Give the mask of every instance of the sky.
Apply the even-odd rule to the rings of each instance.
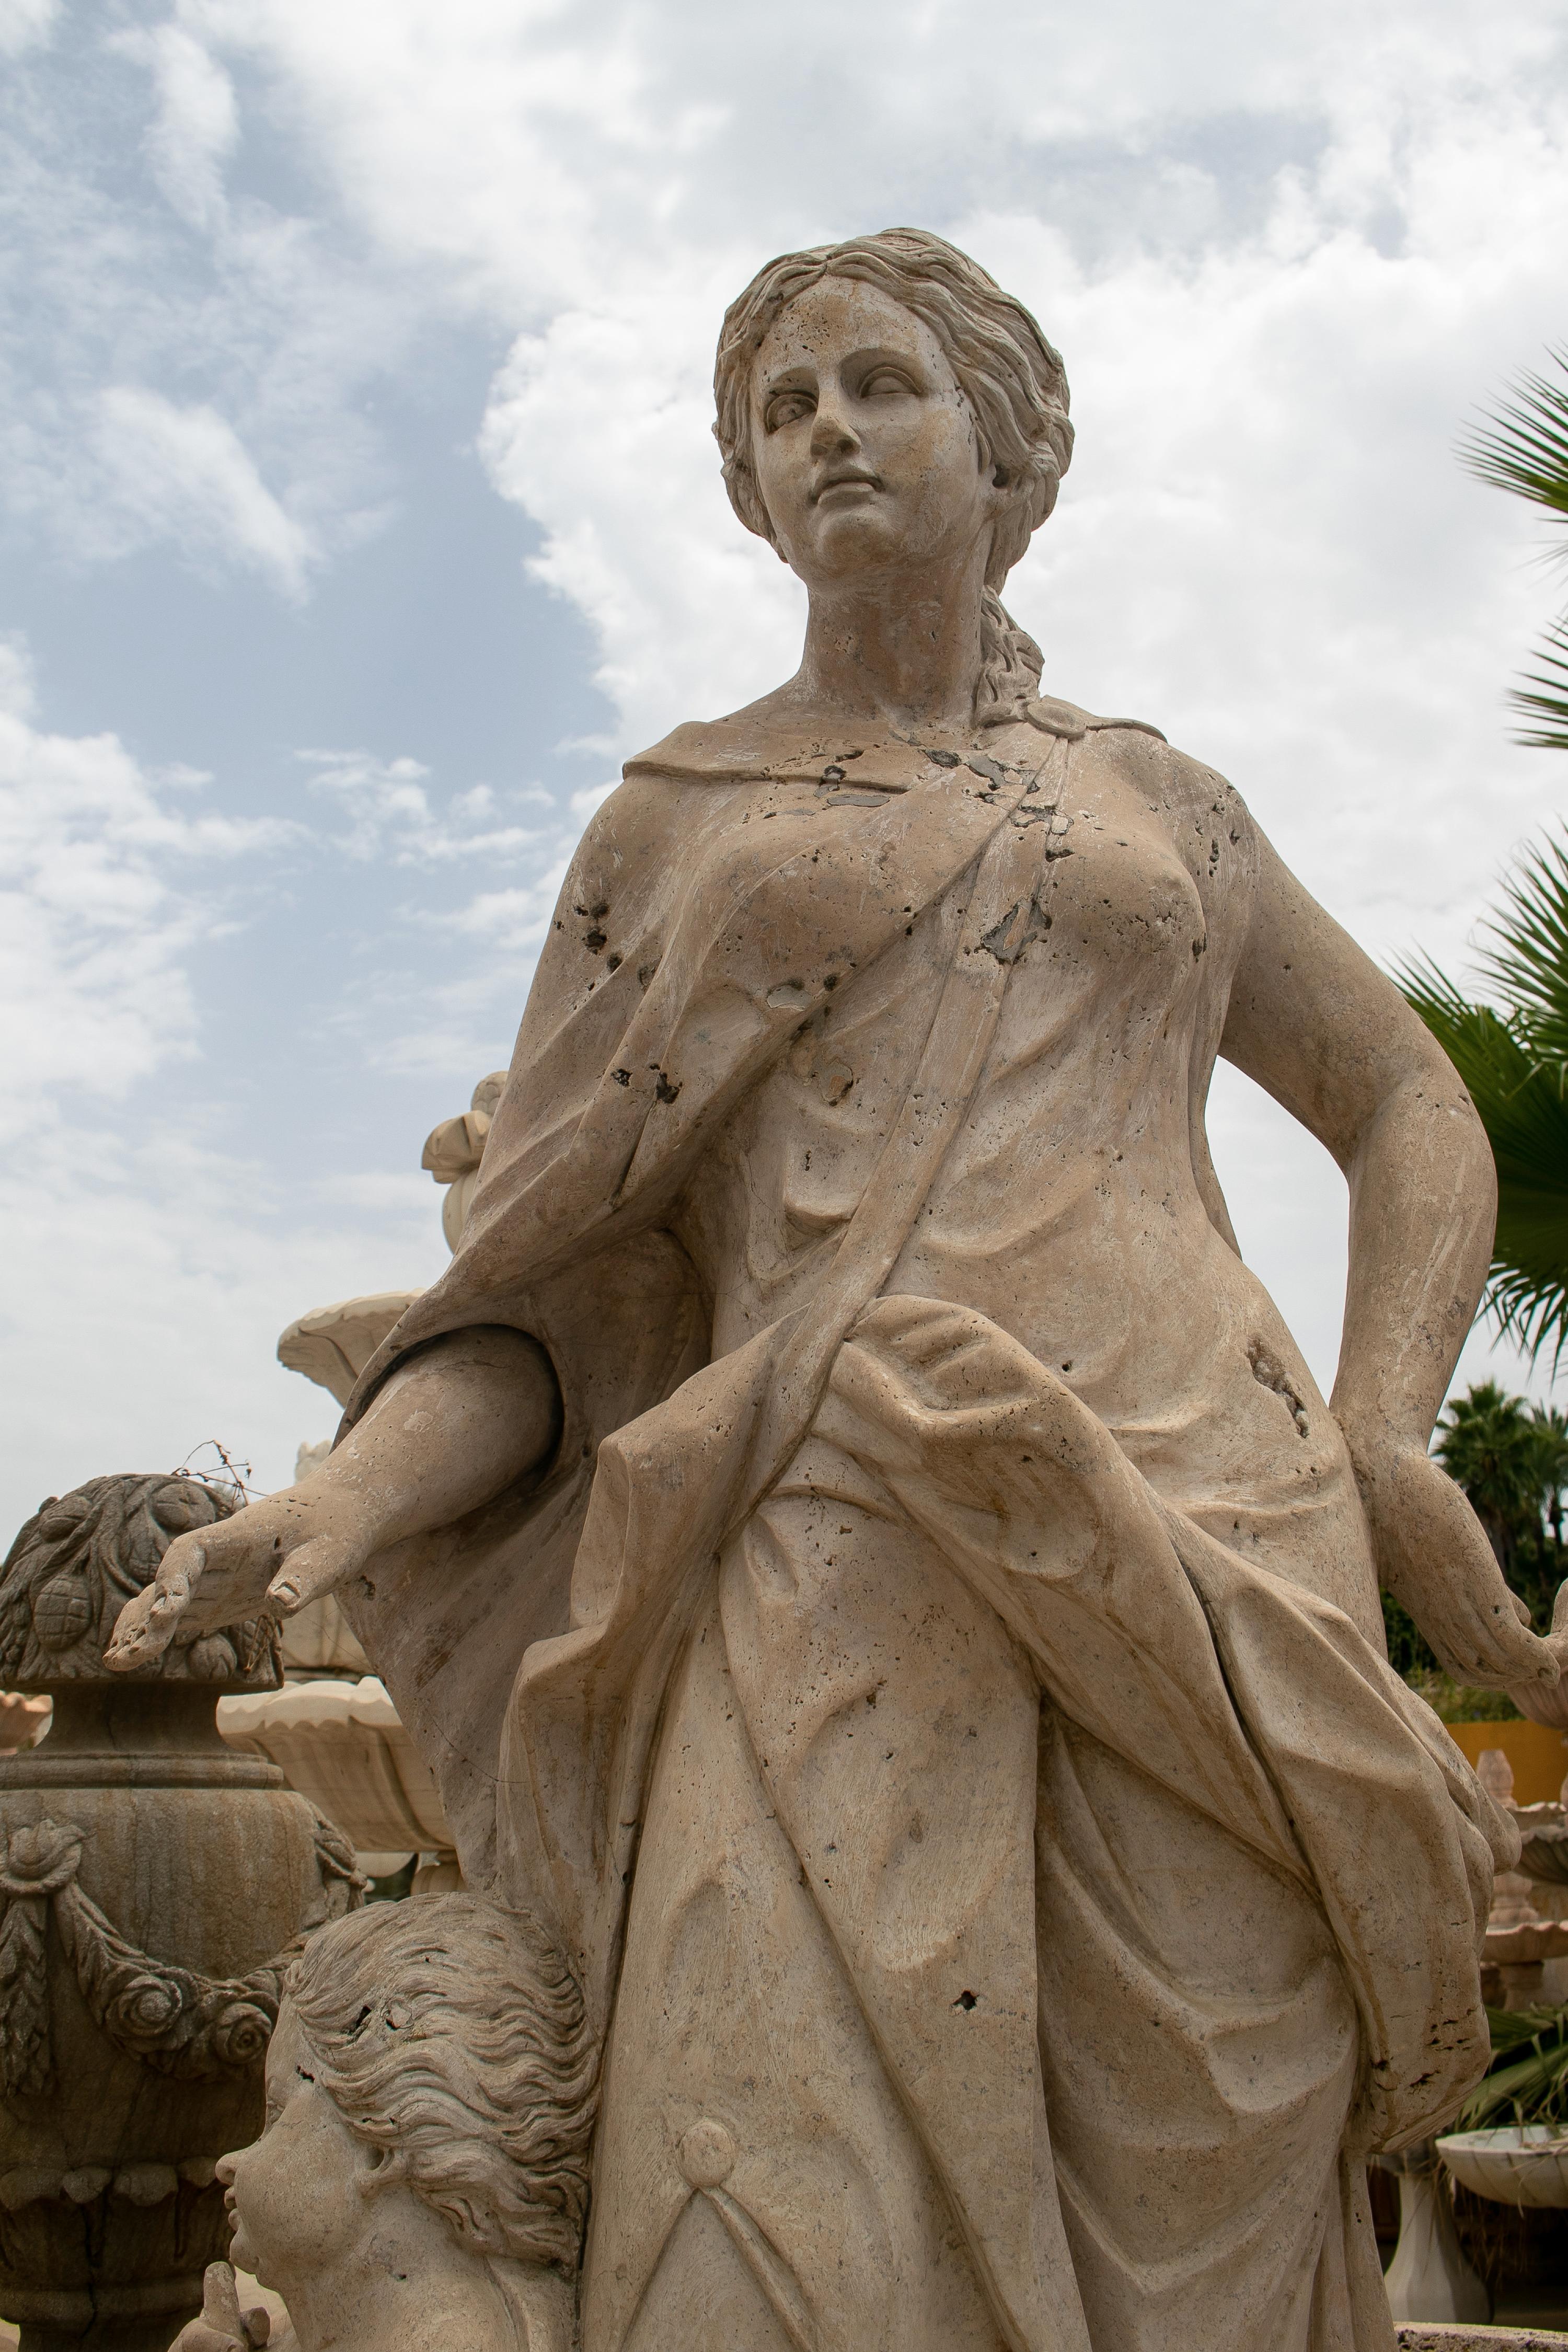
[[[283,1325],[328,1300],[428,1282],[446,1260],[423,1138],[507,1057],[569,850],[625,758],[681,720],[733,709],[794,669],[804,606],[796,583],[728,511],[710,431],[712,346],[724,303],[776,251],[904,222],[952,236],[1029,304],[1066,357],[1079,441],[1059,506],[1007,593],[1045,650],[1048,691],[1146,719],[1230,776],[1308,887],[1385,963],[1421,947],[1462,973],[1500,874],[1568,797],[1568,763],[1511,744],[1503,695],[1561,595],[1527,509],[1468,479],[1454,454],[1467,422],[1568,330],[1568,35],[1555,0],[1337,0],[1286,12],[1233,0],[752,5],[745,0],[0,0],[0,1521],[100,1472],[173,1466],[215,1439],[270,1489],[336,1421],[331,1400],[274,1360]],[[1343,1307],[1345,1188],[1328,1157],[1242,1078],[1221,1070],[1210,1110],[1215,1155],[1241,1240],[1327,1387]],[[1459,1378],[1528,1373],[1478,1331]]]

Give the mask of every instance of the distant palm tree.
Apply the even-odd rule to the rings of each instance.
[[[1557,526],[1568,526],[1568,349],[1548,351],[1548,361],[1561,381],[1530,371],[1521,373],[1497,415],[1471,432],[1460,445],[1460,458],[1478,478],[1527,500]],[[1568,612],[1548,627],[1536,658],[1540,665],[1508,698],[1526,724],[1521,741],[1543,748],[1568,749]],[[1568,554],[1568,544],[1560,544],[1554,553]]]
[[[1499,1212],[1491,1272],[1485,1302],[1501,1328],[1533,1360],[1549,1349],[1554,1371],[1568,1342],[1568,837],[1551,837],[1527,849],[1504,882],[1500,907],[1485,926],[1494,943],[1479,957],[1479,975],[1497,1003],[1473,1002],[1427,958],[1417,955],[1397,971],[1400,986],[1460,1072],[1491,1141],[1499,1178]]]
[[[1568,1488],[1568,1416],[1559,1408],[1532,1407],[1532,1419],[1536,1426],[1539,1463],[1546,1491],[1544,1509],[1553,1548],[1561,1555],[1563,1542],[1563,1491]]]
[[[1540,1550],[1545,1516],[1560,1524],[1562,1486],[1568,1481],[1568,1429],[1562,1415],[1531,1408],[1522,1398],[1507,1394],[1496,1381],[1475,1383],[1466,1395],[1450,1400],[1439,1424],[1432,1450],[1467,1496],[1487,1531],[1500,1565],[1511,1582],[1524,1554]]]

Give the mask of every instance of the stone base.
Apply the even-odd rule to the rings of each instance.
[[[1517,2329],[1505,2326],[1405,2322],[1397,2326],[1397,2339],[1402,2352],[1568,2352],[1568,2335],[1529,2328]]]

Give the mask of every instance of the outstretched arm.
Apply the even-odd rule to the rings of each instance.
[[[386,1546],[448,1524],[486,1503],[551,1456],[560,1433],[560,1396],[549,1359],[534,1340],[509,1328],[481,1327],[446,1335],[415,1355],[391,1375],[361,1420],[319,1469],[297,1484],[213,1527],[178,1537],[169,1547],[154,1581],[121,1611],[105,1662],[121,1671],[147,1665],[166,1649],[180,1627],[189,1635],[232,1623],[264,1608],[286,1617],[341,1583]]]
[[[1382,1584],[1405,1604],[1447,1669],[1461,1679],[1501,1686],[1557,1678],[1553,1650],[1528,1632],[1528,1612],[1509,1591],[1484,1532],[1463,1495],[1426,1453],[1433,1426],[1475,1312],[1489,1263],[1497,1200],[1490,1145],[1456,1071],[1397,990],[1316,903],[1265,843],[1251,932],[1235,980],[1221,1051],[1310,1129],[1333,1155],[1350,1184],[1349,1274],[1341,1359],[1331,1405],[1346,1439],[1372,1533]]]

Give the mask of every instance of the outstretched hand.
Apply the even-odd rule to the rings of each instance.
[[[266,2309],[258,2307],[242,2314],[239,2306],[236,2273],[228,2262],[221,2261],[208,2264],[204,2276],[204,2301],[200,2316],[189,2322],[171,2345],[170,2352],[256,2352],[270,2344],[270,2320]]]
[[[1550,1641],[1531,1632],[1529,1610],[1507,1585],[1484,1530],[1464,1494],[1424,1448],[1411,1441],[1368,1449],[1352,1443],[1352,1450],[1375,1552],[1380,1583],[1406,1608],[1446,1672],[1461,1684],[1510,1690],[1524,1707],[1523,1691],[1536,1694],[1540,1702],[1555,1703],[1560,1669],[1568,1660],[1568,1637],[1555,1626]]]
[[[340,1585],[381,1549],[461,1518],[548,1459],[559,1439],[560,1395],[549,1359],[536,1342],[511,1328],[480,1326],[445,1335],[397,1369],[323,1465],[296,1486],[171,1543],[153,1582],[121,1611],[104,1660],[114,1670],[132,1671],[153,1664],[174,1642],[232,1624],[261,1611],[284,1619]]]
[[[179,1536],[168,1546],[154,1580],[122,1609],[104,1658],[110,1668],[124,1672],[151,1665],[182,1633],[186,1640],[264,1612],[283,1619],[331,1589],[358,1566],[369,1550],[356,1496],[335,1488],[317,1472],[300,1485],[244,1508],[226,1520]]]

